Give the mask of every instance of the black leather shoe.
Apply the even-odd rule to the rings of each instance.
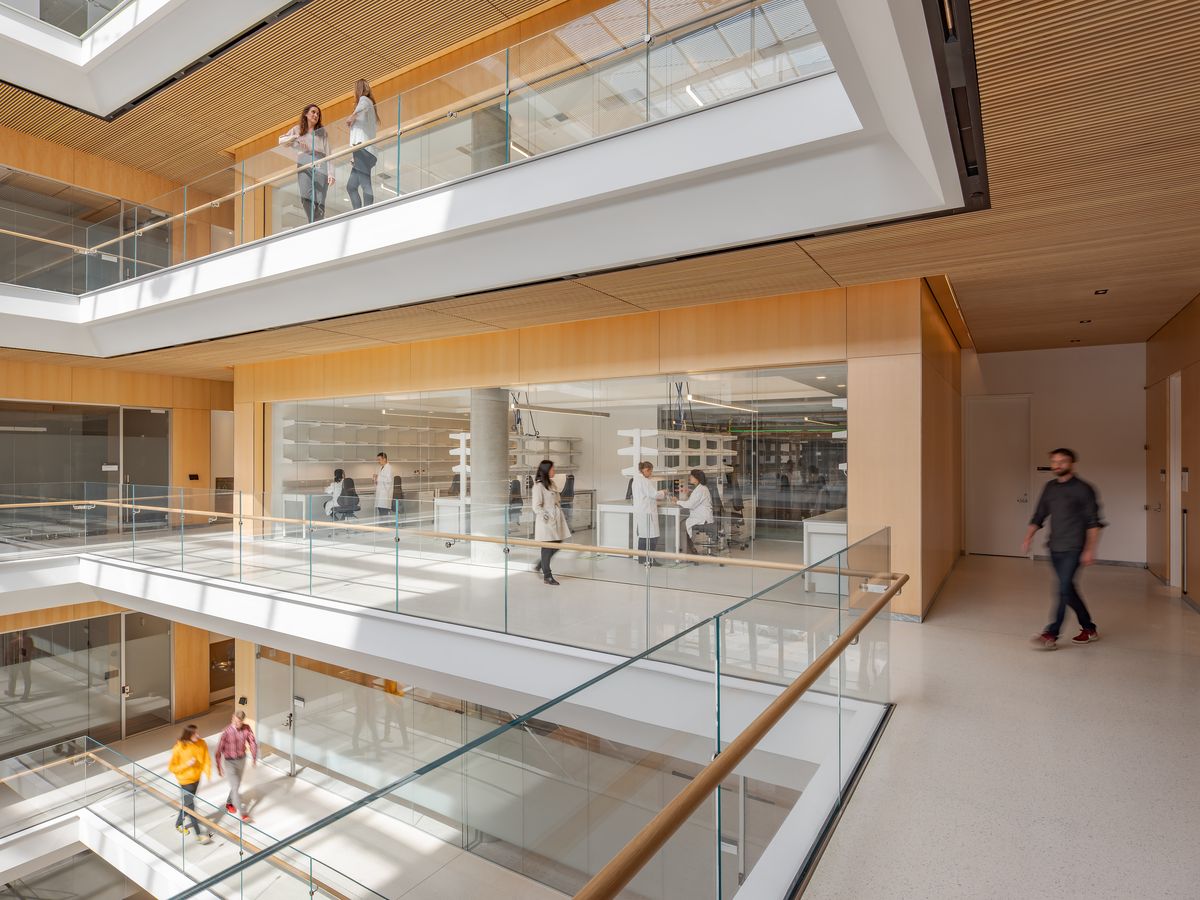
[[[558,586],[560,584],[553,576],[549,576],[544,579],[544,583],[548,585]]]

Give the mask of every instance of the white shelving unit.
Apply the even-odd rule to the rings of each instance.
[[[562,437],[539,435],[512,434],[509,439],[510,455],[510,470],[514,472],[534,471],[543,459],[549,458],[554,460],[556,471],[563,473],[572,473],[578,471],[583,451],[583,439],[578,437]]]
[[[618,435],[630,438],[630,446],[619,448],[618,453],[622,458],[631,458],[631,464],[621,470],[623,475],[631,476],[635,473],[638,462],[644,459],[654,462],[656,479],[684,478],[690,470],[697,468],[712,474],[724,474],[733,470],[732,461],[736,454],[736,436],[716,433],[676,430],[631,429],[618,431]]]

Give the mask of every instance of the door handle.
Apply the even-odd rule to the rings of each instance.
[[[1162,504],[1160,503],[1156,503],[1152,511],[1157,512],[1161,512],[1162,510]]]
[[[1018,498],[1017,502],[1021,504],[1028,504],[1028,494],[1025,494]]]

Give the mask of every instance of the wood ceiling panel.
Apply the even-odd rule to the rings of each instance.
[[[630,314],[641,310],[631,304],[588,287],[577,280],[564,280],[441,301],[431,304],[431,308],[501,328],[510,328]]]
[[[315,323],[313,327],[345,334],[372,338],[381,343],[399,343],[498,330],[495,327],[456,316],[436,311],[434,304],[422,305],[390,309]]]
[[[581,278],[580,283],[647,310],[721,302],[728,300],[778,295],[793,292],[825,289],[838,286],[797,244],[787,243],[646,266]]]

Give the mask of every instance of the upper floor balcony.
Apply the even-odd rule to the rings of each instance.
[[[36,234],[16,222],[2,231],[9,248],[0,311],[10,346],[107,356],[318,319],[610,269],[900,217],[962,208],[964,195],[921,4],[869,0],[744,0],[714,4],[621,0],[396,96],[376,98],[374,130],[332,120],[146,204],[128,204],[110,217]]]

